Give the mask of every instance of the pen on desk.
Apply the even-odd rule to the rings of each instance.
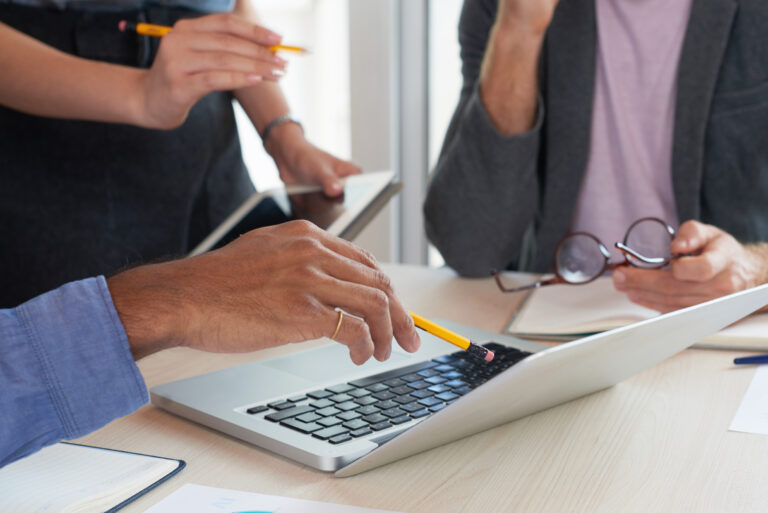
[[[154,37],[161,37],[167,35],[173,28],[169,26],[158,25],[146,23],[135,23],[125,20],[123,20],[118,23],[118,27],[121,32],[134,31],[138,34]],[[303,54],[310,53],[307,49],[298,46],[284,45],[274,45],[269,47],[270,50],[275,51],[285,51]]]
[[[469,339],[447,329],[412,312],[409,312],[417,327],[465,350],[469,353],[482,359],[488,362],[492,361],[495,355],[494,352],[480,345],[474,343]]]
[[[768,354],[761,354],[763,355],[758,355],[746,357],[742,357],[734,359],[734,364],[768,364]]]

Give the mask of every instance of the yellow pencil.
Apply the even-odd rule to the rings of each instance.
[[[118,25],[119,30],[123,32],[130,30],[142,35],[154,37],[161,37],[167,35],[172,29],[172,27],[145,23],[133,23],[125,20],[121,20]],[[284,51],[298,53],[300,54],[309,53],[307,49],[301,47],[288,45],[273,45],[268,48],[272,51]]]
[[[469,339],[447,329],[431,321],[412,312],[409,312],[417,327],[442,339],[488,362],[492,361],[495,355],[494,352],[480,345],[474,343]]]

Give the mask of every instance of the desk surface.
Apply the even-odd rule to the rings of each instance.
[[[527,511],[532,512],[729,512],[768,511],[768,437],[728,432],[728,427],[752,377],[753,369],[732,367],[733,352],[688,350],[612,388],[351,478],[338,479],[177,417],[149,405],[78,441],[83,443],[185,459],[188,466],[179,475],[123,510],[127,513],[142,512],[185,483],[191,483],[414,513]],[[410,308],[426,316],[447,318],[493,331],[501,331],[514,313],[519,297],[499,294],[491,280],[460,280],[450,270],[385,265],[399,293]],[[139,362],[149,386],[307,347],[303,344],[243,355],[213,355],[181,348],[159,353]]]

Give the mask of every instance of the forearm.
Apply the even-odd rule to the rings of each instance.
[[[0,420],[0,467],[59,440],[80,437],[138,408],[147,401],[146,387],[128,349],[128,342],[102,278],[92,278],[69,284],[33,299],[14,309],[0,310],[0,382],[3,392],[0,396],[0,405],[5,413]]]
[[[140,124],[138,92],[143,71],[136,69],[78,58],[59,51],[0,23],[0,68],[3,78],[0,82],[0,103],[14,109],[38,116],[98,121]]]
[[[538,65],[544,35],[544,31],[502,16],[497,19],[491,31],[480,74],[480,95],[488,114],[497,130],[506,136],[526,132],[533,127],[536,117],[538,90]]]

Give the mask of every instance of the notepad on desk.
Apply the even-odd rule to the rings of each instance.
[[[0,469],[0,512],[49,513],[112,513],[142,495],[173,475],[184,467],[184,462],[179,460],[67,443],[58,443]]]
[[[626,295],[615,290],[610,277],[601,277],[593,282],[583,285],[554,285],[532,290],[524,301],[507,329],[508,333],[523,338],[556,341],[567,341],[623,326],[659,315],[656,311],[634,304],[627,299]],[[768,313],[759,313],[748,317],[711,336],[704,339],[693,347],[705,348],[761,351],[768,349]]]

